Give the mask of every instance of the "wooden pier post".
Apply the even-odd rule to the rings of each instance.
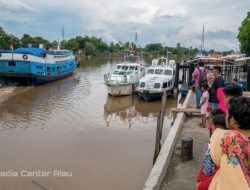
[[[173,93],[175,99],[177,99],[178,95],[178,91],[179,81],[179,77],[180,63],[176,63],[176,68],[175,79]]]
[[[165,110],[165,106],[167,98],[167,95],[165,91],[162,97],[161,109],[157,120],[157,127],[156,136],[155,147],[155,151],[154,155],[153,164],[154,164],[160,152],[161,146],[162,131],[164,120]]]

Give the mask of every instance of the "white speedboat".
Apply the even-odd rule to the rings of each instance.
[[[167,58],[161,57],[162,58],[152,60],[152,64],[153,65],[148,68],[147,69],[146,74],[140,81],[138,88],[138,95],[146,101],[148,101],[161,98],[163,93],[165,92],[169,93],[173,90],[174,86],[176,69],[176,65],[174,60],[170,60],[169,63]]]
[[[108,94],[115,96],[130,95],[134,93],[136,93],[136,88],[138,87],[139,81],[145,74],[146,73],[146,69],[145,68],[141,63],[137,62],[123,61],[125,62],[119,63],[116,66],[115,72],[114,70],[112,74],[109,73],[104,75],[105,84],[107,87]]]

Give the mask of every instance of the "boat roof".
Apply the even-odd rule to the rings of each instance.
[[[11,52],[16,53],[29,54],[37,56],[41,56],[41,55],[49,53],[47,52],[49,51],[39,48],[18,48],[14,50],[0,50],[0,53],[13,53]]]
[[[245,61],[250,60],[250,57],[242,57],[244,58],[238,58],[234,60],[236,61]]]
[[[151,66],[147,68],[147,70],[150,69],[164,69],[167,70],[165,69],[170,70],[174,70],[174,68],[168,65],[166,66]]]
[[[117,66],[141,66],[141,64],[137,62],[121,62],[123,63],[118,63]]]

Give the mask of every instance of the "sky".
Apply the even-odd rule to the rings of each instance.
[[[62,37],[62,28],[64,28],[64,38],[69,39],[74,37],[87,35],[99,37],[109,44],[111,41],[118,42],[135,42],[135,33],[138,33],[138,44],[144,46],[149,43],[161,43],[164,45],[175,47],[178,42],[183,46],[200,48],[201,44],[202,28],[205,27],[205,50],[213,49],[221,51],[230,50],[239,50],[239,46],[237,38],[238,29],[242,21],[246,16],[250,6],[249,0],[212,0],[208,1],[202,0],[0,0],[0,26],[4,28],[7,32],[20,37],[25,33],[35,36],[41,36],[52,41]]]

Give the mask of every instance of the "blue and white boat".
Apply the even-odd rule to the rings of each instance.
[[[15,50],[0,50],[0,76],[4,81],[9,80],[14,80],[17,82],[24,82],[33,85],[46,83],[54,81],[60,79],[64,78],[73,74],[74,70],[77,68],[78,64],[77,60],[74,56],[73,52],[69,50],[46,50],[38,48],[19,48]]]
[[[161,98],[164,92],[168,94],[172,92],[174,87],[176,68],[176,64],[174,60],[167,61],[169,59],[162,57],[161,58],[152,60],[152,66],[148,67],[146,73],[146,75],[142,78],[140,80],[138,88],[138,96],[146,101],[149,101]]]

